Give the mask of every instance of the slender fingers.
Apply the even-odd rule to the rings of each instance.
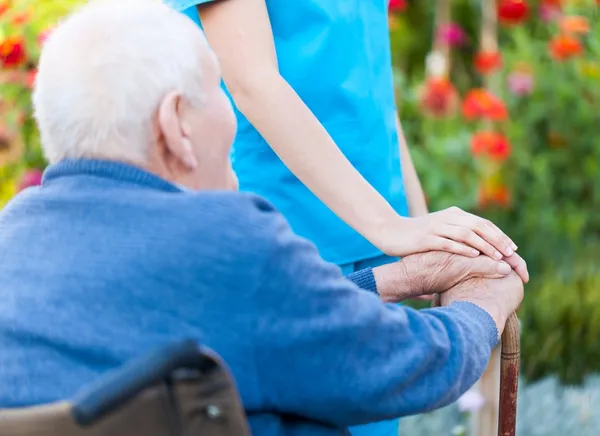
[[[463,243],[440,235],[431,235],[429,241],[426,248],[430,251],[441,251],[460,255],[473,258],[478,256],[481,254],[478,250]]]
[[[510,265],[515,272],[520,276],[524,283],[528,283],[530,278],[525,260],[516,253],[512,255],[503,259],[506,263]]]
[[[503,256],[495,247],[480,236],[472,229],[470,228],[458,225],[448,225],[441,229],[441,235],[447,238],[464,244],[473,248],[491,258],[497,260],[501,260]]]
[[[492,245],[505,256],[511,256],[518,247],[500,228],[490,221],[472,214],[468,214],[470,218],[470,225],[476,233]]]

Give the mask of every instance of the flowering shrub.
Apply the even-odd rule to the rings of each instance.
[[[39,182],[40,170],[44,168],[45,163],[40,151],[38,134],[32,118],[31,89],[35,80],[36,66],[40,51],[41,45],[55,23],[71,9],[84,0],[57,0],[40,2],[33,0],[0,0],[0,207],[16,192],[22,188]]]
[[[433,210],[455,205],[488,217],[509,233],[517,242],[530,267],[532,278],[521,312],[524,330],[522,350],[525,374],[532,379],[556,372],[567,382],[578,382],[587,373],[600,371],[599,350],[592,336],[600,327],[597,310],[600,252],[600,112],[600,7],[597,0],[496,0],[497,29],[492,33],[481,27],[481,3],[457,0],[452,3],[451,22],[464,30],[466,44],[448,45],[447,68],[442,78],[429,78],[431,69],[423,61],[433,48],[439,50],[438,32],[427,19],[433,12],[428,2],[412,2],[395,17],[396,25],[392,39],[397,70],[397,94],[401,117],[414,160]],[[422,34],[429,24],[432,36],[417,41],[409,35]],[[577,344],[577,330],[587,338],[581,348]]]
[[[597,60],[600,49],[600,25],[594,25],[599,14],[597,1],[542,0],[538,2],[518,0],[498,0],[496,10],[498,25],[497,45],[490,50],[484,48],[485,31],[480,31],[481,11],[470,2],[453,2],[453,17],[461,17],[461,23],[449,19],[455,35],[472,42],[463,47],[447,41],[451,49],[448,72],[442,77],[423,79],[426,69],[399,69],[397,87],[401,116],[413,153],[433,210],[455,204],[491,217],[522,243],[522,249],[534,270],[566,257],[574,258],[580,240],[591,241],[600,236],[600,220],[591,211],[600,209],[600,146],[595,144],[595,137],[600,135],[600,113],[593,108],[600,97],[600,64]],[[401,67],[407,63],[402,57],[412,58],[413,54],[399,42],[410,32],[422,32],[423,23],[416,18],[430,14],[426,4],[410,3],[408,7],[396,15],[397,27],[392,38],[396,63]],[[431,29],[431,37],[421,48],[423,58],[439,40],[439,29]],[[442,29],[447,33],[447,24],[442,23]]]

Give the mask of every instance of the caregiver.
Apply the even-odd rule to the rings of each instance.
[[[424,196],[397,118],[394,96],[388,25],[388,0],[167,0],[174,8],[183,11],[201,26],[220,63],[225,84],[236,107],[238,130],[232,160],[242,190],[254,192],[268,199],[286,216],[295,232],[314,242],[323,258],[341,266],[344,272],[390,262],[396,257],[429,250],[441,250],[474,257],[482,253],[498,260],[504,256],[526,281],[527,270],[524,262],[514,252],[516,245],[491,222],[455,208],[428,214]],[[397,420],[351,429],[353,435],[392,436],[397,434]]]

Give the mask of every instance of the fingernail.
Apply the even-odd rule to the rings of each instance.
[[[505,262],[500,262],[498,265],[497,269],[498,273],[503,274],[508,274],[510,273],[512,269],[509,264],[508,264]]]
[[[478,250],[474,249],[472,249],[471,252],[473,256],[479,256],[480,252]]]
[[[498,260],[502,259],[503,256],[502,255],[500,252],[496,251],[494,254],[494,258]]]
[[[506,256],[512,256],[514,253],[513,249],[509,247],[509,248],[506,249]]]
[[[516,251],[517,249],[518,251],[518,246],[513,242],[511,246],[512,246],[512,249]]]

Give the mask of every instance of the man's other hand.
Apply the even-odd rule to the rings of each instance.
[[[524,295],[524,285],[522,280],[515,272],[511,272],[507,276],[497,279],[474,277],[460,282],[454,287],[440,295],[440,301],[442,306],[446,306],[456,302],[469,302],[478,306],[487,312],[493,319],[496,324],[499,335],[501,335],[504,329],[506,321],[511,314],[518,309]]]
[[[447,291],[462,281],[474,278],[488,278],[495,279],[507,276],[512,270],[512,265],[504,261],[497,261],[485,256],[470,258],[464,256],[442,252],[427,252],[407,256],[400,261],[373,269],[379,293],[383,300],[389,302],[397,302],[417,298]],[[511,260],[515,264],[519,262],[516,258]]]

